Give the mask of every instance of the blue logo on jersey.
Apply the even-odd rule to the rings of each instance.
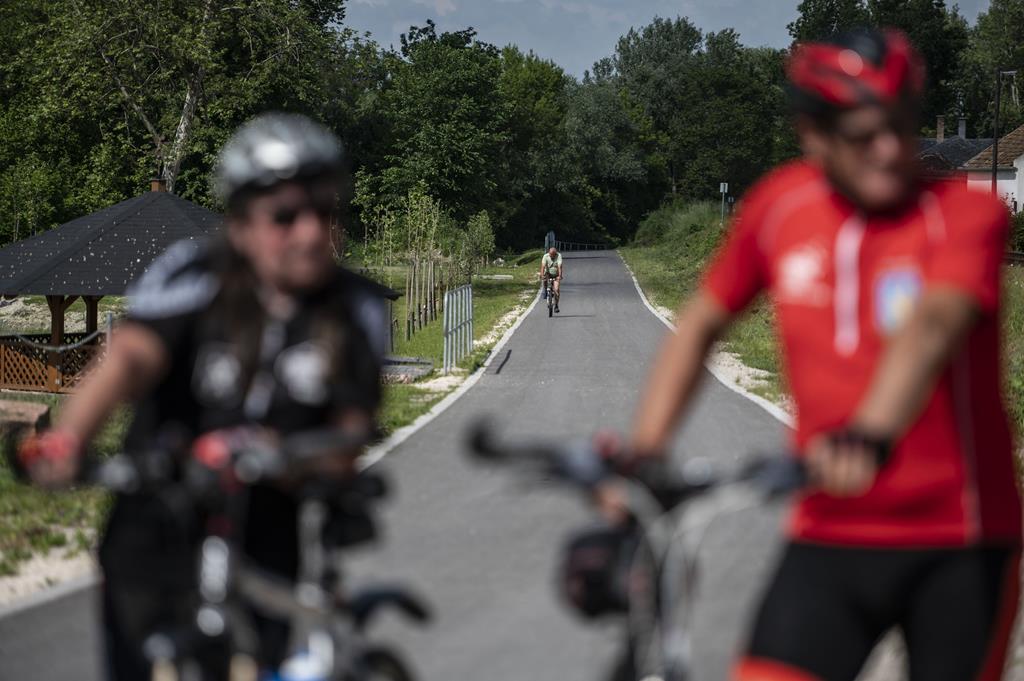
[[[909,317],[920,294],[922,286],[920,275],[917,270],[908,268],[888,271],[878,278],[875,288],[875,319],[878,330],[885,335],[891,334],[901,327]]]

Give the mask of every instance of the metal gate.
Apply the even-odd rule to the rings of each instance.
[[[447,291],[444,296],[443,313],[444,346],[443,355],[443,371],[446,375],[463,359],[472,352],[473,342],[473,309],[472,286],[466,285],[455,289]]]

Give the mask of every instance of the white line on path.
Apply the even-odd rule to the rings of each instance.
[[[709,362],[705,362],[706,368],[723,386],[750,400],[767,411],[771,415],[787,426],[792,428],[794,424],[791,416],[777,405],[762,397],[746,390],[732,381]],[[676,328],[672,322],[655,308],[651,304],[642,290],[634,273],[619,251],[616,251],[630,275],[637,293],[647,309],[668,327],[675,334]]]
[[[533,310],[540,298],[539,290],[532,303],[506,331],[492,349],[484,363],[457,388],[438,403],[429,411],[418,418],[411,424],[397,430],[384,441],[368,450],[360,459],[359,465],[362,470],[379,462],[382,458],[440,415],[453,404],[479,380],[518,328]]]

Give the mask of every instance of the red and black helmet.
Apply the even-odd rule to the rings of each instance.
[[[797,111],[811,114],[869,104],[884,104],[917,100],[923,91],[925,79],[925,66],[922,58],[903,32],[889,29],[883,30],[862,29],[845,33],[830,42],[800,44],[794,50],[787,66],[790,96]]]

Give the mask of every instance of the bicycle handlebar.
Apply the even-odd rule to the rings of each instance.
[[[361,447],[369,443],[375,434],[368,432],[354,432],[333,428],[303,431],[287,436],[276,445],[249,439],[229,444],[225,459],[219,462],[201,461],[190,448],[191,443],[181,438],[167,437],[159,445],[141,456],[119,453],[107,458],[101,458],[90,452],[83,457],[76,478],[77,482],[119,493],[133,493],[144,489],[162,487],[174,480],[179,464],[212,472],[230,468],[242,483],[252,483],[300,472],[312,463],[335,455],[338,450]],[[360,474],[339,484],[349,493],[353,492],[367,499],[380,498],[386,495],[387,487],[383,478],[375,475]],[[11,431],[4,439],[4,456],[16,479],[27,480],[27,472],[16,451],[21,434]],[[190,480],[186,470],[185,483],[198,481]]]
[[[738,473],[728,474],[719,473],[708,459],[692,459],[660,480],[646,480],[645,484],[666,510],[694,497],[724,485],[745,483],[769,497],[783,496],[807,485],[807,470],[800,460],[790,455],[759,455],[742,467]],[[515,465],[520,464],[537,468],[584,489],[593,489],[604,481],[614,477],[625,477],[616,469],[615,462],[602,456],[586,440],[577,440],[568,444],[556,445],[541,443],[497,444],[487,423],[479,422],[471,429],[468,443],[471,454],[476,458],[489,462]]]

